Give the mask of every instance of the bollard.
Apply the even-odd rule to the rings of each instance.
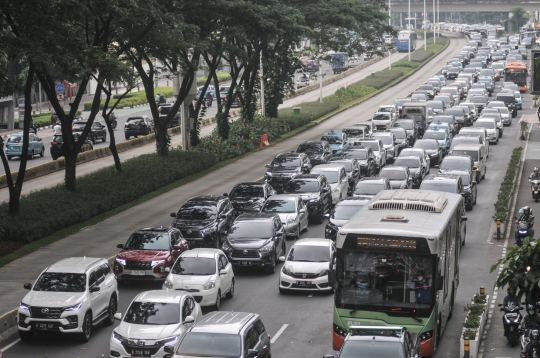
[[[480,286],[480,292],[479,290],[480,295],[484,295],[485,293],[485,288],[484,286]]]
[[[470,358],[469,344],[469,340],[467,339],[465,339],[464,342],[464,357],[462,358]]]
[[[500,228],[501,224],[499,218],[496,223],[497,231],[497,240],[500,240]]]

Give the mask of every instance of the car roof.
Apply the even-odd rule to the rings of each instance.
[[[187,257],[206,258],[214,258],[216,253],[218,253],[223,252],[219,249],[205,248],[195,248],[185,251],[180,255],[183,257]]]
[[[462,143],[464,144],[459,144],[454,147],[453,150],[476,150],[480,149],[483,145],[479,143]]]
[[[88,257],[84,257],[74,257],[66,258],[55,263],[50,266],[45,270],[48,272],[56,272],[79,273],[84,273],[91,267],[106,260],[102,258]]]
[[[447,169],[443,171],[443,174],[453,174],[458,175],[468,173],[466,174],[472,175],[472,173],[470,170],[464,169]]]
[[[135,297],[134,302],[152,302],[175,303],[180,302],[183,296],[187,296],[191,294],[185,291],[175,290],[149,290],[151,291],[146,291],[139,294]]]
[[[317,140],[308,140],[310,141],[306,141],[300,144],[299,146],[309,144],[322,144],[326,142],[327,141]]]
[[[191,328],[190,332],[220,333],[227,334],[236,334],[240,333],[244,326],[258,316],[257,314],[241,312],[214,311],[207,314]]]
[[[215,195],[208,195],[206,196],[202,195],[200,196],[196,196],[189,199],[185,202],[199,201],[197,202],[217,203],[218,201],[226,198],[225,196]]]
[[[455,182],[459,180],[460,176],[452,174],[427,174],[423,180],[424,181],[428,181],[447,182]]]
[[[388,180],[387,178],[373,177],[363,177],[365,178],[361,178],[359,182],[384,182]],[[416,156],[415,158],[417,158]]]
[[[275,158],[282,157],[300,157],[306,154],[302,153],[292,152],[284,152],[286,153],[281,153],[277,154]]]
[[[235,219],[235,223],[239,221],[244,221],[244,222],[248,221],[253,222],[271,222],[274,217],[279,216],[275,213],[259,213],[255,212],[253,213],[245,213],[240,215]]]
[[[466,160],[470,161],[473,159],[469,156],[467,155],[449,155],[444,158],[443,157],[443,161],[450,161],[455,160],[453,161],[462,160]]]
[[[304,238],[298,240],[294,242],[293,246],[298,246],[296,245],[305,246],[330,246],[332,243],[332,241],[328,239],[316,238]]]
[[[344,167],[344,166],[337,163],[331,164],[333,163],[329,163],[327,164],[322,164],[314,166],[312,170],[323,169],[321,170],[330,169],[338,169]]]
[[[381,171],[386,171],[390,170],[399,171],[405,171],[409,168],[408,167],[402,166],[397,166],[389,165],[391,166],[386,166],[382,168],[381,167]],[[405,158],[403,157],[402,157],[400,158]]]
[[[412,159],[420,161],[420,158],[416,156],[399,156],[395,159],[397,160],[398,159]]]

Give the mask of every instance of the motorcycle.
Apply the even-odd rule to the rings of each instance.
[[[518,343],[519,337],[519,327],[521,323],[523,317],[519,311],[523,310],[523,307],[516,306],[512,305],[506,307],[502,307],[502,304],[497,305],[503,308],[499,309],[504,312],[503,319],[505,323],[504,327],[505,331],[505,335],[511,346],[514,347]]]
[[[537,203],[540,198],[540,180],[532,180],[528,181],[531,183],[531,191],[532,197]]]
[[[539,332],[538,331],[540,327],[538,324],[533,324],[533,328],[525,330],[522,336],[521,341],[521,351],[520,358],[540,358],[540,347],[531,345],[531,336],[534,335],[538,336]]]
[[[526,221],[521,220],[523,221],[518,221],[517,226],[515,233],[515,238],[516,244],[520,247],[522,246],[525,239],[525,238],[529,237],[533,237],[533,235],[530,229],[529,228],[529,223]]]

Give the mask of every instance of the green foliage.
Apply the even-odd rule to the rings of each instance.
[[[117,108],[139,105],[148,103],[146,96],[146,91],[142,90],[142,91],[128,93],[118,104]],[[173,96],[173,89],[170,85],[169,87],[157,87],[153,90],[156,94],[159,93],[165,97],[165,98],[169,98]],[[92,102],[84,102],[84,110],[87,111],[91,110]],[[101,100],[100,109],[102,109],[105,104],[105,100]],[[120,94],[112,96],[116,99],[122,95]]]
[[[486,304],[486,302],[487,296],[484,294],[478,294],[477,292],[473,298],[473,302],[476,304]]]
[[[230,81],[231,79],[231,75],[228,73],[220,72],[216,74],[218,79],[220,83],[223,82]],[[206,83],[207,77],[208,76],[204,76],[202,77],[198,77],[197,80],[197,85],[203,85]]]
[[[482,314],[485,310],[485,301],[483,305],[482,303],[477,303],[469,304],[464,307],[464,311],[469,312],[470,315],[474,315],[478,316]]]
[[[382,88],[401,77],[404,73],[400,71],[386,69],[382,71],[377,72],[357,82],[355,85],[368,87],[372,87],[378,90]]]
[[[470,329],[466,329],[463,333],[462,335],[463,339],[471,340],[475,340],[476,338],[476,330]]]
[[[212,166],[218,162],[216,156],[209,153],[185,152],[178,150],[171,150],[167,158],[161,158],[154,154],[144,155],[127,160],[122,165],[122,172],[117,172],[114,167],[108,167],[82,177],[78,179],[77,192],[69,192],[61,185],[37,191],[21,198],[20,203],[20,212],[18,216],[12,216],[8,214],[8,203],[0,203],[0,225],[5,231],[5,239],[26,243],[38,240],[52,234],[57,231],[75,224],[83,222],[97,215],[139,198],[144,195],[190,175],[198,173]]]
[[[423,62],[425,61],[434,55],[434,51],[416,50],[413,52],[412,52],[410,57],[411,59],[411,61],[418,62]]]
[[[322,103],[318,102],[307,102],[301,103],[296,106],[301,108],[301,114],[294,114],[293,107],[284,108],[279,110],[279,120],[285,121],[290,126],[292,130],[305,124],[321,117],[339,108],[338,104],[326,100]]]
[[[400,60],[393,63],[392,64],[392,68],[395,69],[395,67],[401,67],[414,69],[420,66],[421,65],[417,62],[410,61],[404,60]]]
[[[367,87],[363,85],[355,85],[357,84],[346,87],[342,87],[337,90],[334,94],[326,97],[324,99],[325,102],[335,102],[341,105],[357,100],[367,95],[376,91],[376,89],[372,87]]]
[[[513,187],[513,182],[517,172],[519,166],[521,155],[523,148],[519,147],[513,150],[506,172],[505,176],[502,183],[498,194],[496,203],[494,204],[495,208],[495,213],[493,216],[494,221],[499,220],[504,223],[508,214],[509,201],[511,198],[511,194]]]
[[[463,325],[464,327],[465,328],[476,329],[480,327],[480,318],[479,316],[475,314],[469,313],[469,314]]]

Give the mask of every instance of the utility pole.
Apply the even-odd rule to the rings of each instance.
[[[264,82],[263,63],[263,58],[262,51],[261,49],[260,60],[260,71],[261,91],[261,115],[264,116],[265,116],[265,101]]]
[[[435,45],[436,41],[436,35],[435,31],[436,31],[435,27],[436,19],[435,2],[435,0],[433,0],[433,25],[432,23],[433,31],[433,42]]]
[[[424,33],[424,50],[427,50],[427,19],[426,4],[426,0],[424,0],[424,11],[423,15]]]
[[[323,96],[322,87],[323,89],[322,80],[322,62],[320,58],[319,60],[319,78],[320,96],[320,103],[324,102],[323,101]]]
[[[391,15],[391,0],[388,0],[389,12],[389,26],[392,26]]]
[[[39,109],[39,113],[42,114],[42,109],[41,105],[42,101],[42,91],[41,82],[39,82],[39,103],[38,107]]]
[[[411,38],[412,36],[410,32],[411,32],[411,26],[410,19],[411,21],[410,4],[410,0],[408,2],[408,29],[409,33],[408,46],[408,60],[410,63],[411,59],[410,53],[411,51]]]

